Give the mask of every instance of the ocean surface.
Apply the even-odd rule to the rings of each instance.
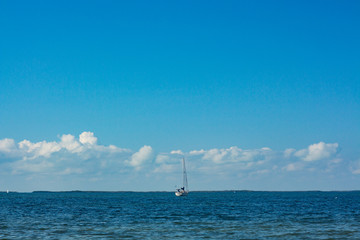
[[[0,239],[206,239],[356,239],[360,239],[360,192],[243,192],[190,192],[187,197],[175,197],[174,193],[166,192],[148,192],[144,193],[136,192],[45,192],[23,193],[0,193]]]

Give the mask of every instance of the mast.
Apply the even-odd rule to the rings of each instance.
[[[185,190],[185,191],[189,191],[188,188],[187,174],[186,171],[185,160],[183,157],[183,186]]]

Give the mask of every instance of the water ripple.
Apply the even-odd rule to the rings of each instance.
[[[0,193],[0,239],[118,239],[201,239],[205,238],[218,239],[354,239],[360,239],[360,192],[204,192],[191,192],[187,198],[176,198],[173,193],[100,193],[74,192],[70,193],[34,193],[20,194],[14,193],[8,194]]]

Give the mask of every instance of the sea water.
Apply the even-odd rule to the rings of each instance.
[[[360,192],[240,192],[190,192],[187,197],[176,197],[172,192],[149,192],[145,193],[133,192],[75,192],[51,193],[47,192],[27,193],[0,193],[0,239],[202,239],[206,238],[213,239],[360,239]]]

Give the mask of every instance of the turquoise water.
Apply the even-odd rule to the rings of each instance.
[[[165,192],[143,193],[126,192],[110,193],[82,192],[54,193],[38,192],[40,193],[0,193],[0,239],[156,239],[201,239],[205,238],[216,239],[360,239],[360,192],[192,192],[186,197],[175,197],[174,193]]]

